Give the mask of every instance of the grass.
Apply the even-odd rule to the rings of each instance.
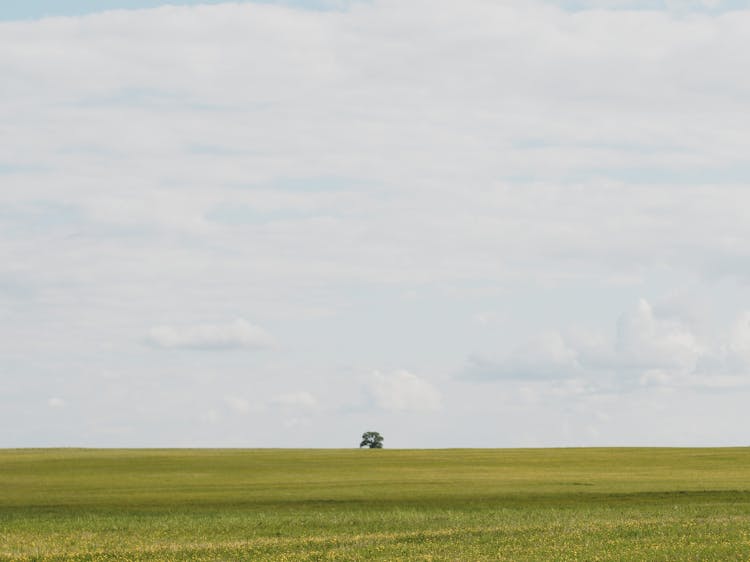
[[[0,450],[0,560],[513,560],[711,561],[750,560],[750,449],[577,449],[485,450]]]

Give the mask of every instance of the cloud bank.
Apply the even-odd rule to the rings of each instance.
[[[666,314],[659,314],[646,300],[641,299],[634,307],[621,315],[617,322],[613,335],[570,330],[566,333],[553,332],[541,335],[517,347],[506,358],[494,360],[476,356],[469,359],[469,363],[461,376],[469,380],[484,381],[500,380],[537,381],[555,381],[574,379],[585,380],[592,390],[611,391],[611,386],[626,388],[633,385],[678,387],[733,388],[750,386],[750,313],[742,312],[732,325],[717,336],[707,338],[683,319]]]

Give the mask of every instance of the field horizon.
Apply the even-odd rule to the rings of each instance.
[[[0,452],[7,451],[67,451],[71,450],[92,451],[193,451],[333,451],[370,450],[366,447],[291,447],[217,446],[94,446],[69,445],[55,445],[51,446],[24,446],[0,447]],[[603,445],[531,446],[527,447],[521,446],[506,447],[502,446],[490,447],[464,446],[438,447],[392,447],[386,446],[376,450],[405,451],[511,451],[576,450],[699,450],[703,449],[718,450],[725,450],[750,448],[750,444],[745,445]]]
[[[0,559],[5,560],[532,560],[737,560],[750,557],[750,447],[490,449],[109,449],[72,448],[0,450]]]

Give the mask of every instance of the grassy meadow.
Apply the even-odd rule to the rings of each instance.
[[[78,449],[0,450],[0,560],[505,560],[668,561],[750,560],[750,448],[720,449],[373,450],[90,450]]]

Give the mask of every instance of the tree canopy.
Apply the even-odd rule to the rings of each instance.
[[[375,448],[383,448],[383,442],[384,438],[377,432],[369,431],[362,434],[362,440],[360,444],[360,448],[364,447]]]

